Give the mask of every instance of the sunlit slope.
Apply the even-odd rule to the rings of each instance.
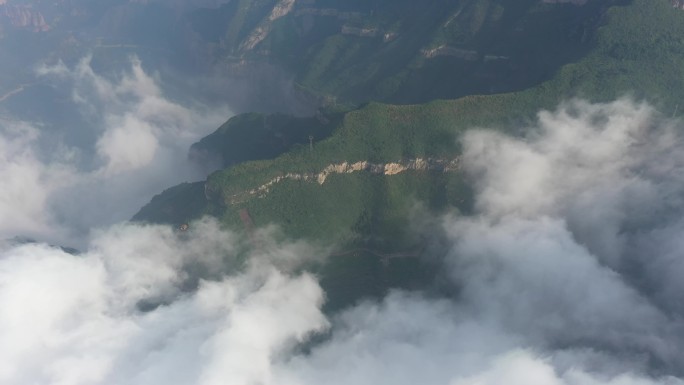
[[[550,81],[525,91],[487,96],[476,96],[405,106],[372,103],[345,114],[332,136],[313,145],[299,144],[277,158],[242,163],[212,174],[201,191],[205,197],[184,198],[168,193],[154,199],[157,207],[173,207],[184,204],[182,199],[206,201],[204,206],[190,214],[165,216],[164,221],[180,224],[205,213],[218,216],[230,227],[243,228],[239,212],[247,208],[255,225],[280,224],[288,235],[371,243],[380,246],[396,245],[407,246],[415,241],[406,237],[412,214],[418,202],[429,210],[441,212],[451,209],[469,210],[469,186],[457,165],[446,171],[437,167],[409,168],[411,160],[457,162],[459,154],[458,136],[464,130],[475,127],[487,127],[521,134],[539,109],[553,108],[561,101],[577,96],[596,101],[604,101],[627,95],[646,99],[668,114],[674,113],[684,94],[684,12],[672,8],[669,1],[636,0],[629,5],[610,8],[606,16],[607,24],[598,31],[593,50],[581,61],[562,67]],[[379,166],[387,167],[391,163],[408,169],[398,173],[376,172]],[[320,182],[320,174],[330,167],[339,169]],[[137,219],[155,218],[147,207],[138,215]],[[372,166],[358,166],[359,162],[368,162]],[[197,192],[199,188],[185,190]]]
[[[533,124],[537,110],[553,108],[570,97],[582,97],[595,101],[606,101],[627,95],[646,99],[668,115],[681,111],[677,107],[684,97],[684,12],[672,8],[667,0],[636,0],[628,6],[611,8],[605,16],[606,23],[591,42],[593,49],[582,60],[562,67],[551,80],[530,89],[512,93],[434,101],[429,103],[405,106],[372,103],[342,114],[331,136],[314,144],[300,142],[274,158],[238,163],[211,175],[206,182],[176,186],[159,195],[137,215],[136,219],[182,224],[205,214],[215,215],[227,226],[248,235],[254,227],[277,224],[287,236],[335,244],[330,261],[318,268],[332,310],[345,306],[364,296],[381,294],[389,287],[411,287],[432,282],[436,272],[425,262],[426,246],[438,244],[439,225],[431,222],[432,215],[449,211],[467,214],[473,207],[471,187],[459,166],[459,135],[467,129],[481,127],[507,131],[515,135],[522,134]],[[214,135],[218,142],[239,144],[238,135],[248,135],[253,125],[233,125],[230,133],[218,131]],[[262,124],[255,132],[262,136],[264,121],[284,119],[278,123],[271,121],[271,126],[285,127],[296,122],[295,118],[254,116],[245,120]]]

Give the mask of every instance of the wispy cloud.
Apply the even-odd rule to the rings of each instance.
[[[0,122],[3,128],[3,133],[0,137],[0,178],[4,182],[0,191],[0,222],[0,235],[5,237],[16,235],[30,235],[52,233],[60,233],[50,231],[51,218],[47,210],[47,202],[52,194],[61,188],[67,188],[69,184],[74,182],[74,169],[66,162],[44,163],[33,149],[33,145],[40,135],[40,131],[28,124],[19,122]]]
[[[475,212],[469,216],[448,216],[442,220],[449,247],[442,259],[450,290],[445,293],[392,292],[379,301],[365,301],[327,319],[320,311],[324,295],[314,276],[292,268],[318,252],[302,242],[279,242],[270,237],[255,251],[235,234],[221,230],[217,222],[207,219],[191,224],[189,232],[178,233],[165,226],[116,225],[92,235],[83,255],[74,256],[40,244],[2,246],[0,261],[0,382],[63,384],[328,384],[629,385],[683,384],[684,351],[681,292],[684,168],[681,122],[664,118],[646,104],[623,100],[602,105],[573,101],[543,113],[524,139],[484,130],[469,131],[464,137],[463,166],[475,189]],[[326,330],[325,338],[309,341],[308,335]],[[293,349],[304,341],[307,349]]]
[[[17,384],[39,383],[52,384],[148,384],[152,383],[185,384],[265,383],[271,381],[271,360],[311,333],[326,327],[328,323],[320,311],[323,293],[312,277],[306,274],[291,274],[275,268],[272,262],[282,256],[278,248],[248,254],[249,262],[242,266],[236,262],[245,251],[236,235],[221,231],[215,221],[194,222],[188,233],[176,234],[170,227],[119,225],[94,236],[85,255],[74,256],[57,249],[35,244],[7,248],[0,253],[0,338],[0,382]],[[196,290],[187,290],[183,287],[191,277],[187,272],[189,266],[224,272],[216,280],[200,280]],[[229,264],[233,270],[224,271]]]
[[[515,138],[487,130],[474,130],[465,134],[463,164],[476,190],[476,211],[471,217],[446,217],[444,224],[451,247],[444,260],[455,294],[440,299],[395,293],[378,304],[369,303],[350,310],[334,322],[332,337],[308,355],[294,358],[282,373],[292,383],[418,384],[680,384],[684,359],[680,300],[682,209],[684,159],[680,123],[661,118],[650,106],[625,99],[610,104],[594,104],[574,100],[559,107],[557,111],[539,113],[538,126],[529,128],[527,138]]]
[[[128,219],[156,193],[177,183],[202,179],[208,171],[188,162],[187,153],[190,144],[212,131],[231,115],[227,108],[210,108],[205,106],[175,102],[166,96],[160,85],[161,81],[145,72],[140,61],[132,57],[129,68],[116,76],[104,76],[94,71],[89,58],[85,58],[72,69],[62,63],[38,68],[38,74],[72,89],[72,97],[88,125],[84,127],[53,127],[57,132],[82,130],[83,138],[94,138],[70,145],[60,142],[59,136],[35,123],[4,121],[0,124],[0,145],[12,149],[3,152],[0,167],[9,185],[0,204],[0,216],[16,219],[4,221],[0,233],[4,237],[23,235],[62,243],[83,242],[83,237],[91,227],[104,226]]]

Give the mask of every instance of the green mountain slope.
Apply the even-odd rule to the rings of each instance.
[[[550,79],[559,67],[587,55],[592,46],[591,41],[607,7],[626,2],[614,0],[592,1],[582,6],[567,4],[549,4],[536,0],[521,0],[514,2],[502,0],[427,0],[419,2],[411,0],[340,1],[242,0],[227,3],[217,11],[198,11],[189,16],[194,28],[226,62],[245,67],[255,62],[269,61],[290,71],[299,85],[313,93],[348,102],[380,101],[398,103],[426,102],[438,98],[450,99],[473,94],[490,94],[519,90]]]
[[[371,103],[343,114],[331,136],[314,144],[295,144],[281,155],[272,158],[238,163],[213,174],[202,184],[175,187],[158,196],[135,217],[139,220],[157,220],[179,224],[206,214],[217,216],[228,227],[249,232],[245,217],[256,226],[279,224],[287,236],[336,243],[339,253],[360,248],[371,251],[369,258],[382,261],[378,254],[416,251],[417,256],[430,233],[416,231],[414,225],[424,213],[458,212],[467,214],[472,204],[469,186],[458,165],[459,149],[458,137],[464,130],[474,127],[485,127],[517,133],[543,108],[553,108],[560,102],[572,97],[582,97],[594,101],[607,101],[626,95],[644,98],[666,112],[675,111],[684,95],[684,12],[672,8],[669,1],[636,0],[629,5],[611,7],[606,14],[606,23],[591,42],[592,50],[579,61],[564,66],[548,81],[523,91],[485,96],[470,96],[454,100],[441,100],[415,105],[398,105]],[[287,127],[296,121],[285,117],[256,117],[251,115],[229,122],[231,134],[224,137],[225,127],[213,135],[215,145],[237,146],[247,134],[245,121],[274,119],[283,121],[279,127]],[[398,267],[401,261],[415,264],[417,259],[399,258],[390,261],[388,266]],[[366,271],[377,279],[390,267],[373,272]],[[339,280],[354,279],[352,274],[341,274]],[[193,210],[178,210],[192,201]],[[301,128],[313,120],[301,120]]]
[[[568,97],[581,96],[596,101],[610,100],[628,94],[646,98],[664,110],[673,110],[684,96],[684,66],[684,12],[673,9],[667,1],[639,0],[628,6],[611,8],[608,14],[608,24],[599,30],[594,50],[579,62],[564,66],[552,80],[524,91],[487,96],[472,96],[459,99],[404,106],[373,103],[343,114],[343,118],[336,120],[324,118],[293,118],[282,115],[268,117],[252,114],[235,118],[195,146],[211,151],[225,151],[226,162],[238,164],[211,175],[206,184],[207,205],[193,216],[206,212],[217,213],[230,222],[231,206],[227,197],[262,186],[277,177],[288,173],[317,174],[331,165],[364,161],[375,163],[387,163],[429,158],[449,160],[457,159],[459,151],[457,140],[459,133],[470,127],[481,126],[503,129],[522,126],[539,108],[551,108]],[[257,194],[244,200],[243,205],[252,205],[254,210],[265,212],[259,223],[286,222],[284,218],[269,209],[270,205],[281,205],[280,199],[293,200],[287,204],[297,207],[297,194],[280,194],[280,189],[296,189],[293,185],[300,184],[302,189],[320,189],[321,195],[337,201],[323,192],[327,185],[306,181],[287,180],[276,185],[263,197]],[[336,126],[332,136],[315,144],[312,152],[308,144],[308,136],[328,130],[330,125]],[[269,145],[269,140],[289,134],[292,138],[288,145]],[[291,150],[275,159],[238,163],[252,159],[268,159],[292,146]],[[358,179],[370,177],[368,172],[357,172],[344,177]],[[184,222],[194,216],[165,218],[170,222]],[[293,217],[288,222],[303,226],[304,219]],[[305,231],[296,231],[293,235],[304,235]],[[336,191],[341,195],[349,187]],[[284,195],[275,201],[275,195]],[[137,219],[146,219],[141,213]],[[266,151],[260,155],[258,148]],[[348,193],[353,196],[364,194]]]

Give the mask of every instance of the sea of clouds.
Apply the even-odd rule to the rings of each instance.
[[[115,213],[136,200],[124,197],[114,211],[106,200],[153,178],[159,170],[176,170],[171,153],[187,144],[184,131],[204,115],[166,100],[154,80],[135,64],[117,83],[100,79],[84,61],[78,68],[53,67],[43,69],[47,76],[71,76],[87,80],[104,105],[120,106],[103,115],[106,123],[94,146],[99,165],[88,171],[78,170],[62,154],[48,160],[34,149],[41,131],[23,122],[4,124],[0,143],[0,177],[7,188],[0,191],[0,232],[7,240],[16,235],[42,236],[44,240],[63,239],[94,223],[97,230],[84,233],[80,254],[74,255],[44,243],[17,243],[11,240],[0,243],[0,383],[79,385],[149,384],[190,385],[274,384],[625,385],[684,384],[684,214],[684,146],[681,121],[665,118],[646,103],[626,99],[604,104],[570,101],[551,111],[542,111],[522,138],[482,128],[464,133],[462,167],[475,189],[475,211],[469,216],[450,215],[440,219],[449,248],[439,256],[451,290],[448,295],[393,291],[380,300],[365,301],[333,315],[321,312],[325,297],[316,276],[299,270],[301,262],[324,256],[324,251],[300,241],[277,240],[264,230],[257,248],[209,219],[199,220],[182,234],[166,226],[124,223]],[[70,201],[63,196],[78,194]]]

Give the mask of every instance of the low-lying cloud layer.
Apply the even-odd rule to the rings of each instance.
[[[299,249],[292,245],[250,254],[247,266],[212,281],[200,281],[195,291],[182,290],[189,277],[183,271],[190,266],[216,270],[237,260],[244,251],[233,234],[221,232],[214,221],[195,222],[191,231],[180,236],[168,227],[123,225],[93,236],[87,255],[74,256],[57,249],[35,244],[6,248],[0,256],[0,382],[8,384],[233,384],[270,382],[271,359],[311,332],[323,329],[327,322],[319,309],[324,295],[315,280],[307,274],[289,275],[275,268],[288,253]],[[163,304],[151,310],[145,309],[144,303]]]
[[[448,217],[444,223],[452,246],[444,260],[457,293],[454,298],[435,300],[401,294],[391,295],[378,305],[366,304],[343,315],[331,339],[306,356],[293,359],[297,375],[304,373],[305,380],[292,383],[493,384],[623,384],[682,383],[684,362],[681,287],[684,262],[681,245],[684,149],[678,123],[663,119],[648,105],[624,100],[612,103],[593,105],[578,101],[564,104],[555,112],[541,112],[538,127],[530,129],[527,138],[513,138],[493,131],[473,130],[465,134],[463,164],[476,189],[476,213],[470,217]]]
[[[525,138],[513,138],[493,131],[473,130],[464,135],[463,165],[476,191],[476,211],[469,217],[450,216],[443,220],[450,247],[443,257],[451,295],[393,292],[378,302],[365,302],[327,318],[320,311],[324,296],[314,276],[293,269],[300,259],[316,257],[316,250],[304,244],[264,241],[256,252],[235,235],[221,230],[211,219],[193,223],[186,234],[161,226],[117,225],[92,236],[85,253],[77,257],[43,245],[3,246],[0,262],[0,382],[18,384],[269,384],[302,385],[314,384],[585,385],[629,385],[684,384],[684,321],[681,297],[683,265],[681,238],[684,228],[684,148],[678,122],[665,119],[646,104],[623,100],[608,104],[566,103],[553,112],[544,112]],[[296,346],[326,329],[326,337],[301,349]],[[199,272],[205,278],[195,282],[190,271]]]
[[[145,72],[140,61],[132,58],[129,69],[114,77],[106,77],[95,72],[88,57],[71,69],[63,64],[38,68],[38,73],[55,84],[72,89],[72,98],[86,124],[82,127],[43,127],[40,122],[19,122],[8,119],[0,121],[0,174],[5,182],[0,198],[0,217],[5,218],[0,225],[0,237],[25,236],[54,242],[81,245],[90,228],[109,225],[129,218],[156,193],[174,184],[202,179],[207,172],[188,162],[187,151],[192,143],[215,129],[230,116],[228,110],[180,104],[169,99],[161,89],[159,80]],[[66,135],[82,139],[69,143],[60,139]]]

